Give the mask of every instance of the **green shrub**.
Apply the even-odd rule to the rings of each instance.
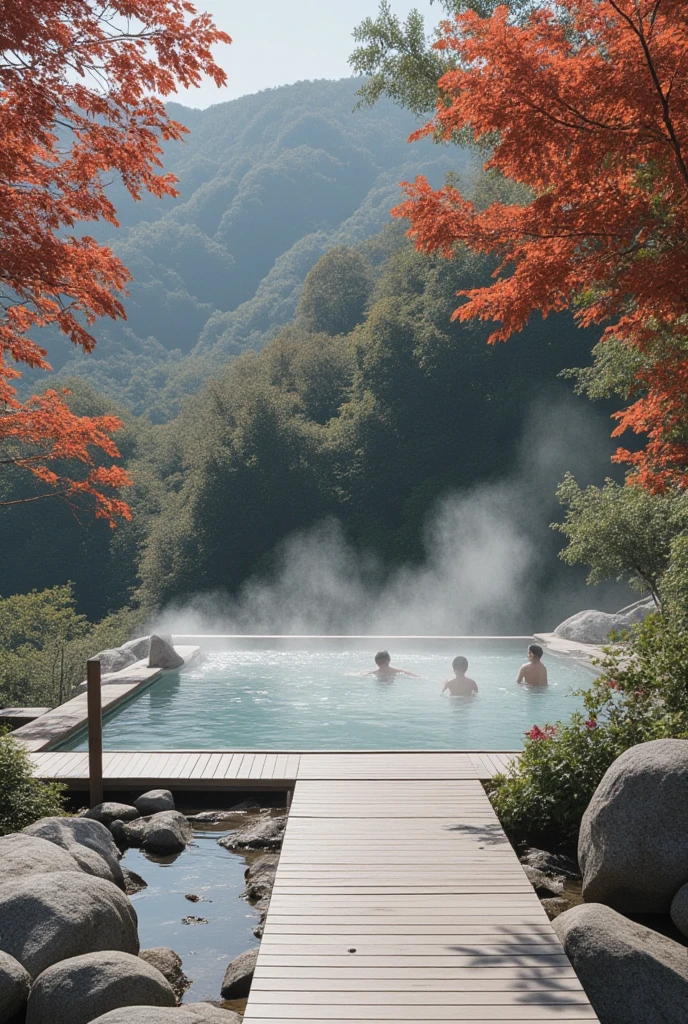
[[[95,624],[89,623],[85,616],[77,614],[72,584],[68,584],[0,599],[0,706],[53,706],[71,698],[75,688],[85,677],[87,659],[103,649],[118,646],[137,632],[141,625],[142,613],[127,608],[113,614]]]
[[[0,730],[0,835],[18,831],[42,817],[65,815],[64,793],[66,787],[53,783],[44,783],[35,778],[29,756],[24,747],[13,738],[8,729],[4,728]]]
[[[634,627],[619,646],[605,648],[606,654],[598,662],[602,671],[589,690],[583,693],[585,713],[574,714],[569,722],[535,727],[527,733],[524,750],[517,765],[491,781],[490,797],[504,827],[517,839],[566,843],[576,840],[582,815],[607,768],[625,750],[636,744],[659,738],[688,738],[688,631],[658,615],[652,615],[644,624]]]

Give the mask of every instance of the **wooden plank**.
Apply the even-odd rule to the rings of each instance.
[[[114,751],[116,752],[104,752],[103,757],[104,766],[103,767],[104,781],[118,777],[118,770],[119,766],[125,763],[127,758],[131,756],[131,752]],[[86,764],[86,755],[82,755],[84,758]]]
[[[217,765],[213,775],[213,780],[224,780],[226,776],[226,773],[231,764],[234,754],[230,753],[221,754]]]
[[[148,754],[137,767],[137,775],[143,780],[148,780],[156,778],[155,766],[162,760],[162,756],[159,751]]]
[[[244,755],[243,753],[234,752],[232,755],[231,760],[226,767],[223,778],[226,780],[233,780],[237,778]]]
[[[256,754],[252,765],[247,777],[250,779],[259,779],[263,777],[263,772],[267,756],[267,754]]]
[[[368,915],[361,917],[357,915],[345,915],[336,913],[332,916],[328,915],[318,918],[306,917],[298,918],[277,915],[279,919],[277,923],[282,924],[317,928],[325,922],[331,922],[343,934],[369,926],[371,930],[382,924],[388,925],[393,932],[396,927],[398,935],[399,930],[423,925],[422,915],[409,916],[404,914],[384,917]],[[424,925],[437,930],[435,934],[451,934],[451,925],[455,925],[454,934],[458,935],[469,930],[474,926],[481,925],[512,929],[516,932],[523,929],[548,923],[546,916],[525,913],[502,917],[494,913],[485,917],[479,914],[471,913],[441,919],[432,919]],[[358,934],[366,934],[363,930]]]
[[[280,991],[285,1002],[292,995],[305,995],[314,996],[323,991],[329,993],[328,997],[338,1002],[343,995],[351,999],[350,992],[383,993],[388,992],[409,994],[474,992],[478,994],[529,991],[532,987],[534,978],[499,968],[492,970],[490,978],[486,979],[483,973],[473,972],[474,977],[462,977],[471,974],[469,970],[457,972],[455,977],[446,979],[433,977],[407,977],[400,975],[390,978],[376,978],[362,979],[357,973],[349,972],[352,976],[348,978],[288,978],[276,977],[266,978],[261,974],[254,977],[252,984],[253,995]],[[559,991],[568,991],[580,996],[580,983],[572,970],[570,975],[556,977],[551,980],[551,986]]]
[[[207,780],[213,780],[215,772],[219,766],[222,755],[219,753],[211,753],[203,769],[202,779]]]
[[[456,941],[449,939],[442,941],[428,937],[429,941],[422,942],[420,937],[415,936],[407,942],[395,941],[387,937],[382,941],[358,941],[355,947],[356,957],[377,956],[383,948],[386,956],[415,956],[419,958],[457,955],[487,957],[501,957],[507,954],[533,957],[561,955],[562,947],[553,936],[547,945],[537,936],[530,942],[522,942],[516,937],[509,941],[504,935],[498,943],[493,937],[487,937],[484,943],[473,941]],[[348,950],[343,941],[321,936],[308,943],[305,937],[276,937],[266,936],[261,943],[261,953],[277,955],[281,953],[292,956],[340,956]]]
[[[182,779],[186,778],[196,763],[200,755],[196,753],[190,754],[180,754],[176,763],[169,777],[173,780]]]
[[[254,975],[254,982],[262,985],[264,979],[280,982],[293,981],[296,988],[313,981],[329,985],[337,983],[332,990],[336,991],[351,984],[366,983],[383,983],[384,987],[397,985],[407,980],[420,983],[435,982],[439,984],[448,984],[474,982],[484,984],[514,981],[528,985],[541,982],[549,986],[558,986],[565,979],[572,980],[577,988],[581,986],[570,964],[563,966],[538,966],[525,969],[518,967],[494,967],[479,966],[458,968],[449,966],[433,967],[417,964],[412,967],[361,967],[349,960],[344,967],[292,967],[257,965]]]
[[[265,934],[281,933],[326,935],[355,933],[363,936],[368,933],[383,935],[388,934],[399,935],[398,923],[386,921],[374,921],[370,923],[361,923],[361,919],[357,919],[354,925],[349,921],[348,932],[342,932],[342,925],[347,923],[338,920],[333,923],[316,919],[308,920],[288,919],[275,919],[265,923]],[[407,927],[409,935],[428,934],[436,936],[447,934],[458,939],[467,936],[498,935],[504,934],[506,930],[503,924],[493,921],[471,926],[460,922],[455,923],[451,921],[440,924],[433,922],[424,923],[411,919],[403,931],[405,936]],[[542,920],[535,923],[524,924],[519,927],[510,922],[508,934],[541,935],[551,937],[552,931],[549,921]]]
[[[423,1020],[462,1021],[563,1021],[598,1020],[588,1001],[581,1004],[570,1003],[554,1004],[523,1004],[519,997],[515,997],[507,1009],[502,1005],[426,1005],[420,1015]],[[302,1021],[309,1020],[353,1020],[360,1021],[405,1020],[418,1021],[419,1008],[398,1003],[376,1006],[332,1006],[328,1003],[317,1005],[284,1005],[280,1003],[251,1005],[251,1012],[243,1019],[247,1022],[264,1019]]]
[[[210,753],[202,753],[191,771],[187,776],[187,779],[200,779],[204,777],[205,769],[210,759],[211,755]]]
[[[119,778],[131,780],[140,777],[139,767],[143,765],[149,758],[151,752],[132,752],[131,758],[127,760],[119,770]]]
[[[248,779],[255,757],[255,753],[246,753],[243,758],[237,777],[241,779]]]
[[[512,1005],[517,1001],[525,1005],[551,1004],[556,1003],[559,1007],[587,1003],[587,998],[582,990],[571,981],[569,989],[534,991],[527,989],[514,989],[496,986],[486,991],[473,988],[449,989],[439,989],[435,987],[422,991],[408,990],[404,987],[397,989],[392,997],[389,991],[372,991],[367,988],[353,995],[351,991],[328,992],[326,998],[322,990],[310,991],[288,991],[280,993],[280,1002],[284,1005],[296,1005],[323,1004],[325,998],[329,1006],[344,1005],[348,1007],[352,1004],[369,1007],[390,1005],[390,1000],[396,996],[397,1004],[423,1006],[455,1005],[457,991],[462,993],[461,1003],[465,1006],[474,1005]],[[258,1004],[275,1004],[274,990],[259,990],[252,993],[252,1009]]]

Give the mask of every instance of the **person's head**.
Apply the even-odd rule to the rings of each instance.
[[[374,659],[376,664],[381,668],[389,666],[391,660],[389,652],[385,650],[381,650],[376,654]]]
[[[453,669],[457,675],[461,674],[465,674],[468,668],[468,662],[466,658],[462,656],[458,656],[453,659],[452,664]]]
[[[534,661],[539,661],[543,655],[543,651],[542,647],[536,644],[531,644],[528,649],[528,654],[529,660]]]

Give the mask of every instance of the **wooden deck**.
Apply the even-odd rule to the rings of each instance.
[[[391,780],[398,781],[487,780],[506,768],[517,752],[292,752],[229,751],[123,751],[105,752],[102,758],[105,790],[158,787],[201,790],[241,788],[290,789],[299,781],[344,781]],[[88,756],[87,752],[55,751],[51,752],[34,752],[30,755],[38,777],[63,782],[75,789],[88,788]]]
[[[244,1024],[370,1024],[388,1021],[456,1021],[466,1024],[570,1023],[597,1020],[541,905],[499,823],[480,782],[506,768],[517,752],[363,752],[119,751],[104,754],[105,789],[139,789],[157,785],[175,789],[289,789],[293,791],[287,826]],[[31,753],[38,775],[81,788],[88,784],[86,752]]]
[[[597,1019],[538,900],[502,830],[480,783],[474,779],[302,779],[297,781],[244,1024],[313,1022],[448,1021],[475,1022],[556,1022],[566,1024]]]

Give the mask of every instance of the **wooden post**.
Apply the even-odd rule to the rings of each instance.
[[[94,659],[88,659],[87,664],[87,698],[89,774],[90,806],[91,808],[103,802],[103,767],[102,744],[101,661]]]

